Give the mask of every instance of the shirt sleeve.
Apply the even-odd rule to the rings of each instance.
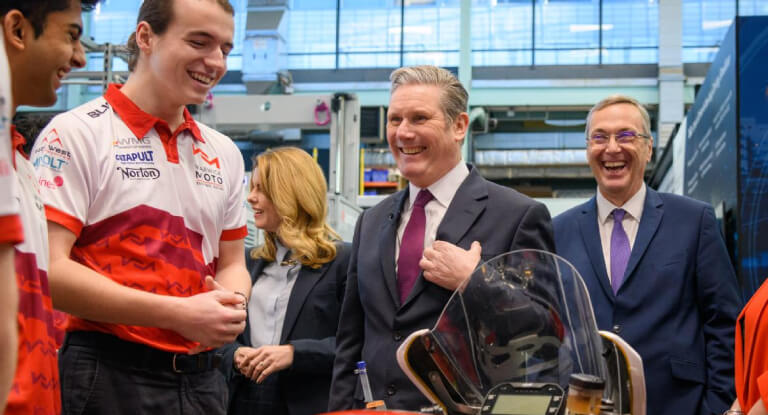
[[[247,188],[247,182],[245,178],[244,163],[241,153],[232,142],[233,151],[230,152],[231,156],[227,165],[229,185],[228,188],[230,193],[227,197],[227,204],[224,219],[224,225],[220,240],[228,241],[242,239],[247,235],[246,221],[245,192]]]
[[[88,156],[90,152],[86,150],[86,143],[89,133],[83,122],[71,114],[65,113],[54,118],[39,135],[31,154],[48,220],[63,226],[79,236],[87,217],[91,194],[90,188],[92,184]]]
[[[7,243],[16,244],[23,241],[23,232],[20,214],[20,205],[15,171],[13,161],[13,153],[11,135],[10,86],[9,69],[4,47],[2,33],[0,33],[0,188],[3,192],[0,192],[0,243]]]

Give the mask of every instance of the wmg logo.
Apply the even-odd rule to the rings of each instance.
[[[158,169],[154,168],[133,168],[117,167],[116,169],[121,172],[123,180],[154,180],[160,178],[160,173]]]

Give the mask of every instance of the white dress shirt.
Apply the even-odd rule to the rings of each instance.
[[[625,209],[626,213],[622,221],[622,225],[629,240],[630,248],[633,249],[643,211],[645,198],[647,192],[645,183],[644,182],[638,192],[634,195],[622,206],[615,206],[602,195],[598,189],[596,197],[597,207],[597,218],[606,270],[610,280],[612,280],[611,270],[610,251],[611,237],[614,225],[614,219],[612,213],[614,209],[619,208]]]
[[[434,198],[425,205],[425,211],[426,221],[425,228],[424,247],[431,247],[436,238],[437,230],[445,214],[459,187],[469,174],[469,169],[463,161],[459,161],[457,165],[436,182],[427,187]],[[411,216],[413,205],[420,190],[422,189],[412,184],[409,184],[409,198],[404,205],[397,231],[397,236],[395,258],[395,264],[397,264],[402,238],[407,224]]]
[[[276,240],[276,260],[266,265],[252,287],[250,299],[248,306],[248,315],[250,327],[250,338],[252,347],[257,348],[264,345],[276,345],[280,343],[284,320],[290,296],[300,270],[301,264],[297,262],[282,263],[283,260],[290,257],[290,250]]]

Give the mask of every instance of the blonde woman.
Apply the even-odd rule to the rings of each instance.
[[[248,201],[253,206],[255,225],[264,231],[265,243],[247,253],[248,266],[253,282],[248,310],[247,326],[235,343],[226,347],[223,367],[228,378],[230,391],[229,414],[314,414],[327,409],[335,347],[335,336],[345,287],[349,248],[326,222],[327,207],[326,182],[320,167],[305,151],[290,146],[262,152],[255,160]]]

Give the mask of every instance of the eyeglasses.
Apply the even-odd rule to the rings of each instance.
[[[646,134],[638,133],[634,131],[622,131],[617,133],[613,134],[598,132],[594,133],[588,137],[588,142],[597,145],[605,145],[610,141],[610,137],[614,136],[618,144],[630,144],[640,137],[648,139],[652,137]]]

